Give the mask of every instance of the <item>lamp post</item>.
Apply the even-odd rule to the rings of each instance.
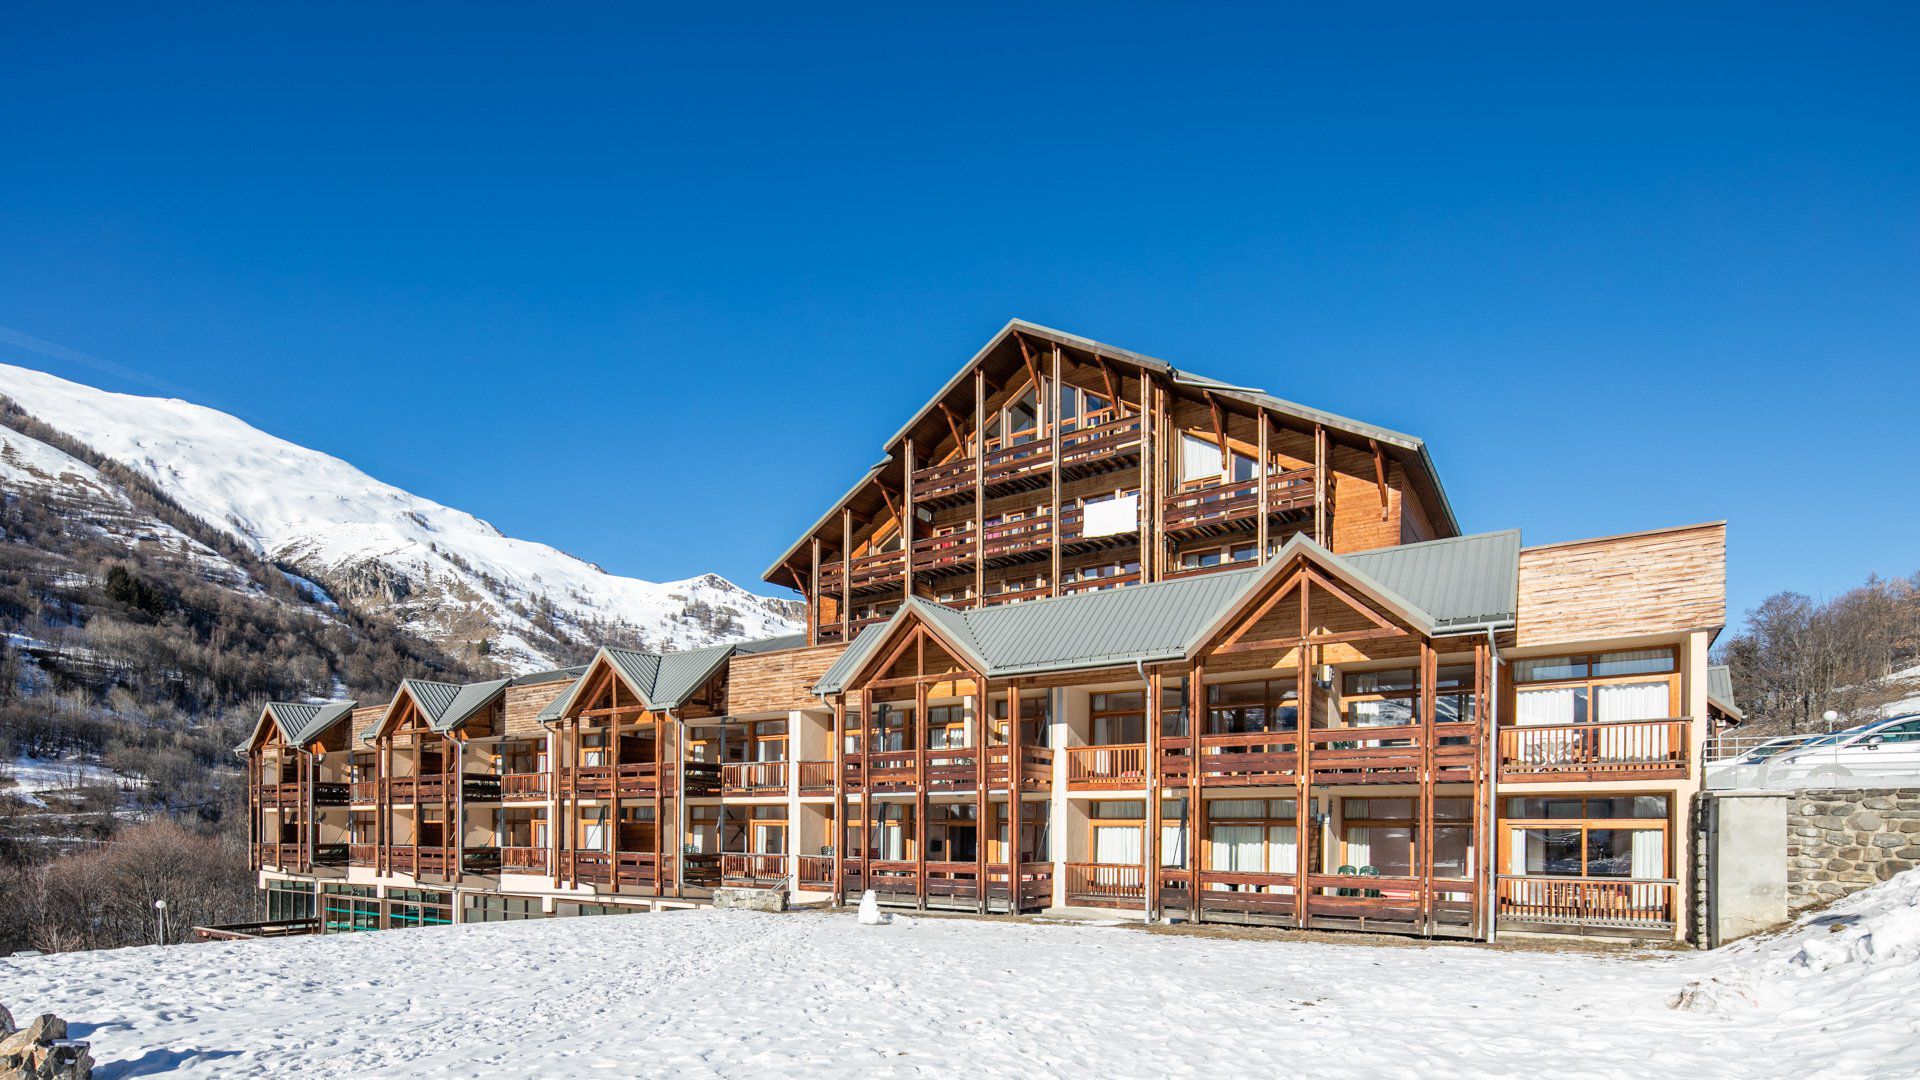
[[[163,899],[156,899],[153,906],[156,910],[157,936],[156,944],[161,945],[167,944],[167,901]]]

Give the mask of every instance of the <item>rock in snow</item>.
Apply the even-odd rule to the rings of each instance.
[[[111,393],[25,368],[0,364],[0,392],[40,420],[151,479],[189,513],[238,537],[258,554],[324,586],[327,593],[397,615],[414,630],[445,643],[490,636],[493,654],[519,672],[547,667],[554,661],[538,645],[533,619],[545,607],[561,634],[587,645],[607,624],[622,623],[643,632],[650,647],[683,648],[794,632],[798,604],[756,595],[714,574],[664,584],[618,576],[547,545],[510,537],[478,518],[378,481],[345,461],[268,434],[226,413],[180,400]],[[0,474],[17,474],[38,484],[109,485],[96,471],[54,449],[9,431],[0,437]]]

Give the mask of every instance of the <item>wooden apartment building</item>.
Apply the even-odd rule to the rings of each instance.
[[[1098,908],[1162,917],[1485,939],[1506,931],[1687,936],[1688,817],[1715,697],[1706,652],[1724,622],[1724,526],[1714,523],[1527,548],[1516,530],[1462,536],[1422,441],[1181,371],[1163,362],[1018,321],[999,334],[884,446],[885,456],[767,571],[807,599],[804,635],[665,655],[604,648],[585,667],[464,686],[408,680],[383,704],[268,705],[248,745],[255,849],[272,916],[341,929],[619,911],[707,903],[718,888],[781,888],[800,901],[848,901],[871,889],[884,903],[984,912]]]

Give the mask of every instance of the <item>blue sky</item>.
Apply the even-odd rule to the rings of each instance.
[[[1428,439],[1466,529],[1521,527],[1533,543],[1725,517],[1731,521],[1730,598],[1736,612],[1782,587],[1829,594],[1866,576],[1920,570],[1907,434],[1920,382],[1920,18],[1898,6],[1604,5],[1589,10],[1392,8],[968,7],[961,12],[575,9],[565,13],[502,6],[126,9],[15,4],[0,25],[0,358],[120,390],[177,392],[356,463],[374,475],[623,572],[661,580],[713,569],[747,584],[875,458],[880,441],[1009,317],[1018,315]],[[20,334],[109,362],[105,368],[22,346]]]

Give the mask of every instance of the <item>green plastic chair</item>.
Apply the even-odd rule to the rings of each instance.
[[[1359,868],[1357,872],[1359,876],[1377,878],[1381,876],[1379,871],[1373,865],[1366,865]],[[1379,889],[1366,889],[1363,895],[1368,898],[1378,898],[1383,895]]]
[[[1342,865],[1336,869],[1336,875],[1345,876],[1353,876],[1358,872],[1353,865]],[[1336,889],[1335,896],[1359,896],[1359,890],[1355,888],[1342,887]]]

